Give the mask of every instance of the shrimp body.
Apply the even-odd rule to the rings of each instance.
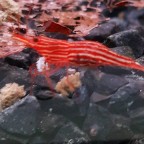
[[[144,67],[132,59],[125,56],[120,55],[110,50],[109,48],[98,42],[94,42],[85,40],[86,41],[81,41],[69,42],[65,40],[59,40],[46,37],[42,36],[38,36],[35,40],[33,37],[28,36],[24,36],[17,34],[13,34],[13,38],[20,41],[24,43],[28,46],[36,50],[39,54],[43,56],[49,64],[51,64],[63,66],[67,65],[76,66],[84,66],[91,67],[104,65],[103,66],[109,65],[107,66],[117,66],[130,68],[139,70],[144,71]]]

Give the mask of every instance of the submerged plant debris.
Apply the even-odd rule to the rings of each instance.
[[[10,106],[15,103],[15,102],[19,100],[23,97],[24,97],[26,93],[24,89],[24,86],[20,86],[16,83],[8,83],[10,84],[6,84],[4,87],[0,89],[0,109],[1,111],[6,108]]]

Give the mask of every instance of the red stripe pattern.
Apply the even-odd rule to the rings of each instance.
[[[16,34],[12,36],[14,37],[13,38],[22,42],[34,49],[38,51],[39,54],[45,57],[47,62],[51,64],[62,66],[68,65],[75,66],[85,66],[89,67],[93,66],[107,65],[125,67],[139,70],[144,71],[144,67],[139,64],[132,59],[125,56],[120,55],[112,51],[108,48],[102,44],[98,42],[84,41],[80,41],[70,42],[63,40],[59,40],[46,37],[42,36],[40,36],[35,39],[32,37],[28,36],[24,36],[17,34]]]

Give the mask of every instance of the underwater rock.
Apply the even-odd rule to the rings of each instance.
[[[136,59],[136,61],[142,65],[144,65],[144,56],[139,57],[141,58]]]
[[[1,63],[0,64],[0,88],[1,88],[8,83],[16,83],[20,85],[24,85],[25,87],[26,92],[29,89],[30,85],[30,79],[29,72],[26,70],[22,69],[12,66],[9,65],[3,62]]]
[[[123,31],[109,36],[107,39],[106,44],[107,45],[110,47],[126,46],[127,46],[131,47],[136,58],[138,58],[143,55],[144,51],[144,46],[143,48],[144,43],[144,39],[141,36],[138,31],[134,29],[130,29],[130,30]]]
[[[130,119],[129,117],[125,117],[120,115],[113,115],[111,116],[114,126],[109,133],[107,137],[108,141],[119,141],[119,143],[124,141],[131,140],[132,137],[134,137],[134,134],[130,128]]]
[[[28,69],[31,64],[30,58],[28,54],[21,52],[17,54],[13,54],[5,58],[5,62],[6,62],[11,65],[26,69]]]
[[[86,85],[83,84],[80,88],[76,90],[76,91],[72,96],[72,98],[77,106],[78,106],[79,110],[79,116],[84,116],[88,113],[87,112],[89,106],[90,98],[90,94],[86,86]]]
[[[12,66],[14,66],[28,70],[31,65],[36,62],[38,57],[39,57],[37,52],[34,50],[30,48],[27,48],[25,49],[21,52],[13,54],[12,54],[8,56],[4,59],[5,62]]]
[[[84,78],[84,82],[91,91],[91,92],[95,91],[96,92],[104,95],[108,95],[112,94],[119,88],[124,85],[128,83],[128,81],[124,78],[116,75],[108,74],[103,73],[99,71],[100,72],[96,71],[89,71],[89,70],[85,72]]]
[[[91,139],[97,141],[95,142],[105,141],[107,137],[113,126],[113,123],[111,118],[111,114],[104,108],[93,103],[91,103],[89,109],[88,108],[88,113],[86,118],[83,124],[83,128],[82,129],[88,134]]]
[[[135,59],[135,57],[132,50],[129,46],[119,46],[121,47],[116,47],[111,50],[113,51],[121,55],[122,55]]]
[[[5,144],[22,144],[22,143],[15,140],[10,139],[8,140],[4,140],[0,141],[0,143]]]
[[[95,92],[94,91],[90,98],[91,102],[96,103],[101,102],[107,100],[109,100],[111,96],[108,96]]]
[[[11,134],[5,131],[0,128],[0,143],[3,144],[23,144],[27,143],[27,138],[22,137]]]
[[[26,96],[26,97],[19,101],[15,103],[15,104],[4,110],[0,113],[0,128],[1,128],[6,131],[12,134],[17,134],[27,136],[29,136],[35,133],[36,132],[37,124],[37,119],[39,115],[39,113],[40,107],[38,102],[34,96]]]
[[[53,136],[63,125],[66,125],[64,124],[68,121],[65,117],[64,119],[64,116],[58,115],[51,113],[47,113],[49,114],[46,114],[40,117],[42,117],[40,120],[40,124],[39,122],[38,130],[42,133],[44,133],[48,136],[46,137],[50,139],[52,135]]]
[[[94,40],[102,42],[109,36],[115,33],[123,30],[126,29],[126,23],[122,20],[115,18],[116,19],[112,19],[106,22],[101,24],[97,27],[93,28],[89,33],[89,34],[85,36],[85,39],[88,40]]]
[[[74,119],[75,120],[79,113],[79,111],[78,107],[73,100],[66,97],[63,97],[56,94],[52,99],[46,100],[39,100],[39,101],[42,111],[47,113],[51,112],[55,114],[61,115],[72,120]]]
[[[132,70],[130,69],[125,68],[121,67],[111,66],[102,66],[104,67],[100,67],[100,70],[105,73],[119,76],[123,77],[124,75],[128,75],[132,74]]]
[[[138,108],[134,110],[129,112],[129,115],[131,119],[130,126],[133,131],[133,132],[138,133],[139,133],[143,134],[144,132],[144,107],[139,107],[141,108]]]
[[[33,94],[37,99],[42,100],[47,100],[52,98],[56,93],[53,92],[47,87],[36,86],[32,88],[34,89],[32,90]]]
[[[108,107],[111,112],[114,113],[127,115],[129,111],[130,106],[132,105],[137,98],[137,97],[140,93],[140,89],[137,87],[135,83],[130,83],[120,88],[112,95],[111,96]]]
[[[62,126],[56,135],[54,139],[54,140],[51,141],[50,144],[60,143],[62,144],[66,143],[69,144],[67,143],[76,144],[88,144],[88,143],[90,140],[87,134],[77,127],[74,123],[70,122],[67,123],[63,126]]]
[[[102,94],[107,95],[114,93],[117,89],[124,85],[128,83],[127,80],[122,77],[114,75],[106,74],[104,74],[97,82],[96,80],[97,85],[96,83],[97,86],[95,90],[97,92]]]
[[[126,18],[127,21],[130,28],[132,28],[136,26],[143,26],[144,22],[144,18],[143,20],[144,16],[144,10],[142,9],[134,9],[132,10],[131,10],[127,13]]]
[[[49,141],[47,140],[45,136],[39,134],[39,135],[34,136],[31,138],[30,139],[26,144],[48,144]]]

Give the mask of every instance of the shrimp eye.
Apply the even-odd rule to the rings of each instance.
[[[33,38],[34,43],[35,42],[38,42],[38,38]]]
[[[16,28],[16,31],[22,33],[22,34],[26,34],[27,32],[28,31],[24,28]]]

